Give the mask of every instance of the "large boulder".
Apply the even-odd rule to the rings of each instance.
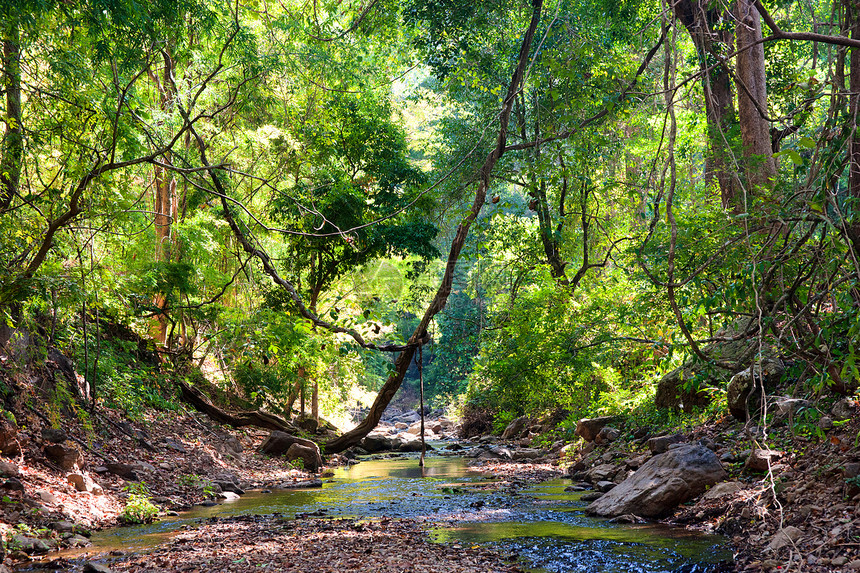
[[[751,397],[760,398],[762,381],[765,388],[771,387],[779,381],[783,374],[785,369],[783,362],[778,358],[766,357],[734,375],[728,384],[726,396],[728,409],[732,416],[741,421],[746,421],[749,401]],[[756,403],[755,408],[759,407]]]
[[[321,460],[318,451],[308,446],[297,443],[293,443],[286,453],[286,460],[291,461],[302,460],[303,468],[310,471],[315,472],[321,467]]]
[[[602,428],[612,421],[615,418],[611,416],[604,416],[600,417],[587,419],[581,419],[577,422],[577,426],[575,430],[575,434],[581,437],[587,442],[593,442]]]
[[[388,437],[379,435],[368,435],[360,441],[360,447],[370,453],[374,453],[393,450],[395,441]],[[399,441],[396,443],[399,445]]]
[[[513,420],[505,429],[501,437],[504,440],[509,440],[518,438],[525,432],[527,431],[529,424],[529,419],[526,415]]]
[[[608,517],[614,517],[626,514],[632,514],[643,517],[660,517],[669,514],[677,505],[702,493],[709,487],[725,479],[726,474],[714,452],[701,445],[681,445],[652,458],[631,476],[589,506],[586,511],[591,514]]]
[[[694,407],[708,405],[713,394],[708,388],[724,388],[733,373],[743,369],[749,363],[750,357],[761,349],[766,355],[775,355],[774,349],[768,347],[760,348],[759,339],[752,334],[758,329],[751,318],[746,318],[716,332],[716,337],[726,339],[702,347],[702,351],[711,361],[733,366],[731,370],[713,366],[692,357],[678,368],[668,373],[659,381],[654,401],[656,406],[663,409],[682,409],[690,412]]]
[[[28,437],[24,434],[19,434],[16,427],[12,424],[5,421],[0,421],[0,454],[11,456],[20,453],[22,447],[26,445]]]
[[[322,464],[322,458],[318,446],[312,441],[303,439],[281,431],[274,430],[260,448],[262,453],[272,456],[286,455],[290,461],[298,458],[289,458],[289,451],[301,452],[301,454],[295,454],[305,461],[305,468],[315,472]],[[297,449],[293,450],[293,445],[300,445],[303,449]],[[313,452],[313,454],[307,454],[304,448]],[[306,454],[308,459],[304,460]]]
[[[84,463],[81,452],[74,446],[69,446],[62,444],[52,444],[45,445],[43,450],[46,457],[64,470],[70,470],[83,467]]]

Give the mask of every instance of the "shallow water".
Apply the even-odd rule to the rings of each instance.
[[[423,471],[414,456],[394,459],[368,460],[349,468],[337,469],[333,478],[325,480],[322,489],[276,490],[271,493],[250,492],[235,501],[208,508],[198,507],[179,516],[146,526],[116,528],[97,533],[92,539],[97,550],[121,549],[125,551],[144,549],[165,540],[176,530],[214,516],[279,514],[290,517],[306,514],[353,518],[405,517],[443,524],[432,528],[431,535],[435,541],[469,544],[489,544],[537,571],[584,573],[611,573],[704,572],[713,570],[717,563],[731,561],[732,556],[724,539],[656,525],[638,526],[616,524],[586,516],[583,510],[587,504],[579,500],[580,493],[563,492],[569,480],[556,480],[523,489],[501,488],[467,465],[461,457],[428,457]]]

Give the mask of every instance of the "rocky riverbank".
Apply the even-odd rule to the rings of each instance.
[[[453,422],[435,413],[424,421],[441,455],[463,455],[478,470],[505,483],[532,483],[564,475],[572,480],[568,489],[593,503],[588,511],[626,521],[653,519],[729,536],[736,551],[736,571],[838,571],[860,569],[860,458],[855,441],[860,430],[855,402],[843,399],[817,421],[813,432],[797,433],[797,426],[780,420],[765,429],[726,419],[661,435],[620,427],[613,418],[582,420],[575,441],[560,440],[541,448],[535,445],[537,427],[519,419],[506,430],[504,439],[486,434],[462,443],[453,440],[458,428]],[[128,422],[114,412],[102,410],[93,427],[86,428],[76,419],[65,421],[58,430],[35,414],[0,431],[2,486],[0,517],[6,568],[58,548],[87,545],[90,530],[117,524],[135,494],[146,493],[163,515],[242,494],[245,490],[320,485],[329,470],[305,471],[300,463],[258,453],[270,437],[270,431],[227,429],[193,412],[148,413],[141,421]],[[375,526],[358,536],[355,523],[316,521],[289,525],[273,516],[249,521],[211,522],[185,534],[200,540],[213,563],[231,556],[230,543],[248,550],[247,560],[225,570],[249,570],[254,562],[301,547],[287,530],[328,537],[343,537],[340,556],[359,552],[379,536],[387,545],[403,534],[417,544],[418,525],[407,521]],[[355,456],[375,451],[384,456],[402,456],[417,443],[415,412],[405,412],[381,425],[355,449],[327,459],[328,464],[358,463]],[[422,550],[450,571],[471,571],[468,563],[453,564],[457,553],[433,546],[423,537]],[[127,556],[116,567],[136,572],[151,567],[164,548],[149,556]],[[250,533],[262,526],[272,539],[269,549],[252,550]],[[509,570],[499,557],[477,551],[489,560],[474,566]],[[291,562],[304,566],[313,554],[298,552]],[[221,538],[221,549],[206,544]]]

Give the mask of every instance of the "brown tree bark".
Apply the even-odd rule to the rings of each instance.
[[[172,163],[172,153],[168,151],[161,158],[163,165],[154,166],[154,222],[155,238],[154,253],[156,262],[170,261],[174,255],[173,248],[172,225],[178,219],[179,211],[176,179],[170,170]],[[156,71],[150,69],[149,74],[157,89],[160,109],[164,112],[170,111],[176,96],[175,85],[170,79],[175,71],[175,64],[169,52],[165,49],[162,53],[164,65],[160,78]],[[166,309],[166,297],[162,292],[155,296],[154,304],[162,311],[156,317],[158,323],[156,339],[163,347],[167,344],[169,325],[168,309]]]
[[[2,67],[2,85],[6,92],[5,131],[0,152],[0,214],[8,210],[19,188],[24,145],[23,134],[21,99],[20,46],[20,33],[17,22],[4,22],[6,28],[2,43],[3,52]]]
[[[849,123],[846,127],[851,134],[848,144],[849,196],[855,201],[860,202],[860,133],[858,133],[858,113],[860,113],[860,49],[853,48],[849,49],[849,101]],[[860,39],[860,0],[844,0],[846,22],[851,39]],[[848,224],[848,235],[856,253],[860,253],[860,221],[857,215],[853,215],[855,219]]]
[[[724,209],[729,209],[735,204],[738,187],[737,174],[732,162],[729,131],[735,121],[734,99],[730,71],[724,62],[711,67],[710,63],[732,48],[734,40],[731,30],[715,30],[714,26],[727,15],[718,10],[708,8],[707,3],[700,0],[673,0],[672,6],[675,17],[685,26],[697,50],[699,56],[708,131],[709,150],[705,163],[705,176],[708,181],[716,179],[720,188],[721,202]],[[724,46],[725,50],[720,50],[719,44]]]
[[[770,123],[766,117],[767,111],[767,95],[764,51],[760,16],[753,0],[738,0],[736,33],[738,54],[736,68],[736,75],[738,83],[738,111],[744,158],[744,174],[746,178],[748,192],[754,192],[758,188],[768,188],[772,186],[777,174],[776,161],[773,156],[770,131]]]

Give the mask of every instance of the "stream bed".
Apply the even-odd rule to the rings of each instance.
[[[336,470],[333,477],[325,479],[322,489],[251,491],[237,500],[210,507],[199,507],[151,525],[109,529],[94,535],[91,550],[143,550],[166,540],[177,530],[216,516],[281,514],[286,517],[320,516],[368,519],[384,517],[407,518],[427,522],[433,541],[451,543],[488,544],[536,572],[609,573],[708,572],[733,559],[725,539],[665,526],[617,524],[585,515],[580,492],[564,492],[571,480],[557,479],[534,485],[515,484],[489,479],[476,468],[470,468],[463,457],[429,456],[422,471],[416,457],[407,456],[390,459],[370,459],[353,466]]]

